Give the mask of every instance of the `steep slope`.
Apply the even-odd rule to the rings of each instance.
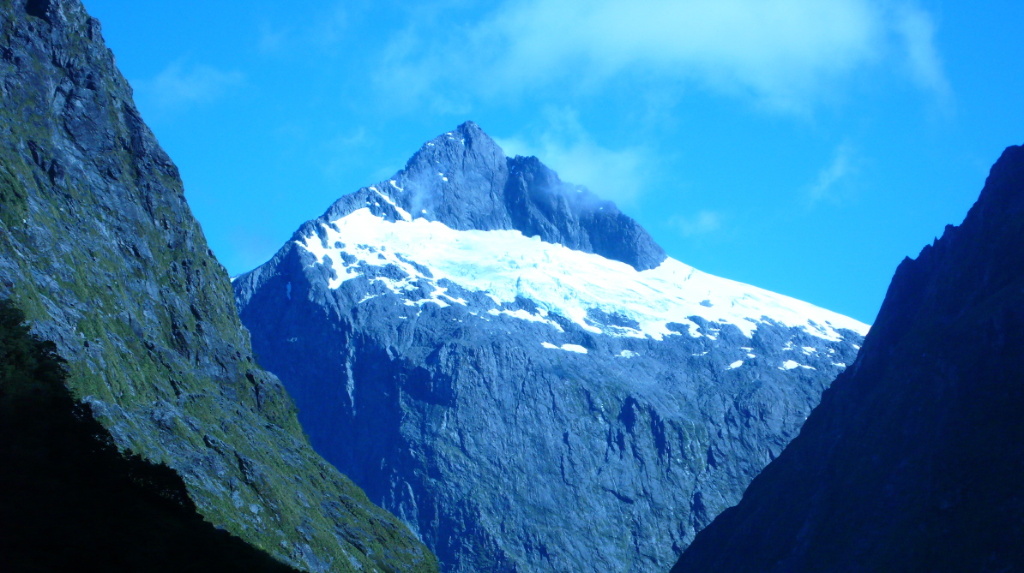
[[[247,335],[236,317],[228,277],[212,255],[185,202],[177,170],[146,128],[131,100],[131,91],[102,42],[98,22],[88,16],[78,0],[0,0],[0,296],[12,298],[28,314],[38,335],[54,341],[69,363],[71,389],[107,428],[118,445],[173,468],[186,482],[190,495],[206,519],[287,562],[313,570],[431,570],[434,559],[401,523],[369,502],[362,492],[312,451],[305,440],[291,402],[278,380],[254,364]]]
[[[108,433],[82,404],[76,403],[65,386],[66,372],[53,344],[31,336],[19,310],[0,299],[0,424],[0,500],[0,522],[4,527],[0,542],[0,570],[5,572],[78,570],[84,562],[100,570],[167,572],[194,570],[289,573],[296,571],[202,519],[188,497],[184,483],[173,470],[117,451]]]
[[[647,571],[668,569],[680,550],[717,512],[736,502],[747,483],[789,441],[828,383],[854,356],[866,326],[799,301],[705,274],[667,257],[637,223],[581,188],[564,183],[535,158],[508,157],[478,126],[468,123],[425,144],[395,177],[339,199],[322,217],[304,224],[271,261],[234,281],[239,307],[262,363],[280,376],[299,405],[300,418],[315,447],[365,489],[370,497],[406,520],[451,571]]]
[[[1024,147],[1010,147],[993,167],[980,197],[960,227],[948,226],[941,239],[898,267],[877,321],[855,363],[835,381],[791,445],[754,481],[738,506],[728,510],[700,534],[672,571],[680,572],[925,571],[1016,571],[1024,568],[1024,497],[1019,484],[1024,471],[1024,370],[1020,369],[1024,339]]]

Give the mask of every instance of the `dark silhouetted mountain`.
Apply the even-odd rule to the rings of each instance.
[[[311,449],[299,425],[293,404],[278,379],[258,367],[252,356],[248,336],[238,319],[228,278],[213,256],[186,203],[177,170],[143,122],[132,101],[131,91],[102,41],[99,22],[89,17],[78,0],[0,0],[0,297],[11,298],[27,314],[37,335],[54,342],[68,362],[68,387],[109,432],[118,448],[134,451],[150,462],[164,464],[182,477],[202,517],[289,564],[311,570],[435,570],[435,559],[401,522],[368,501],[364,494]]]
[[[1010,147],[994,165],[979,198],[959,227],[951,226],[915,260],[906,259],[897,270],[878,317],[855,363],[832,384],[794,442],[754,480],[738,506],[726,511],[698,536],[673,570],[677,572],[743,572],[952,571],[995,572],[1024,570],[1024,497],[1020,485],[1024,470],[1024,368],[1024,147]]]
[[[793,436],[829,381],[854,357],[866,326],[802,302],[706,274],[667,257],[636,222],[580,187],[564,183],[536,158],[509,157],[476,125],[468,123],[425,144],[395,177],[341,198],[322,216],[303,225],[271,261],[234,281],[238,304],[262,364],[280,376],[299,406],[300,420],[317,450],[366,490],[368,495],[408,523],[451,571],[654,571],[667,569],[696,532],[724,508],[735,503],[750,480]]]

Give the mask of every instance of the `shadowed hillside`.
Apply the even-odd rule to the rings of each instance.
[[[948,226],[942,238],[899,266],[877,320],[856,362],[833,383],[794,441],[751,484],[739,505],[726,511],[698,535],[673,572],[742,572],[951,571],[996,572],[1024,570],[1024,498],[1020,486],[1024,470],[1024,368],[1024,247],[1024,147],[1010,147],[992,169],[981,195],[960,227]]]
[[[134,455],[118,453],[107,431],[93,418],[88,409],[73,401],[65,386],[66,371],[53,343],[31,336],[22,321],[24,315],[7,301],[0,301],[0,522],[4,530],[0,538],[0,571],[72,571],[84,563],[109,571],[186,571],[191,570],[288,572],[293,570],[203,520],[197,513],[180,477],[166,466],[149,463]]]

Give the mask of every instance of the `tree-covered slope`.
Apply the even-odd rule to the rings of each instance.
[[[897,270],[877,320],[856,362],[833,383],[794,441],[752,483],[738,506],[728,510],[698,535],[673,572],[747,572],[946,571],[997,572],[1024,570],[1024,495],[1020,487],[1024,469],[1024,254],[1024,147],[1010,147],[994,166],[979,199],[960,227],[951,227],[915,260],[905,260]]]
[[[113,436],[115,443],[171,468],[184,478],[190,496],[206,519],[287,562],[312,570],[434,570],[434,559],[400,521],[368,502],[361,491],[311,450],[297,422],[294,407],[278,380],[258,367],[235,311],[228,276],[213,256],[187,206],[177,170],[138,115],[127,84],[102,41],[100,27],[77,0],[0,0],[0,296],[12,298],[27,314],[38,334],[53,341],[68,361],[69,386]]]

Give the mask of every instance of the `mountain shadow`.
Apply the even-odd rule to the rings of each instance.
[[[285,572],[296,571],[224,531],[216,529],[199,516],[181,478],[172,469],[117,450],[108,432],[93,417],[88,407],[74,400],[65,384],[65,364],[52,342],[42,340],[30,334],[21,311],[5,300],[0,301],[0,529],[0,571],[73,571],[85,564],[107,571],[184,571],[188,570]]]

